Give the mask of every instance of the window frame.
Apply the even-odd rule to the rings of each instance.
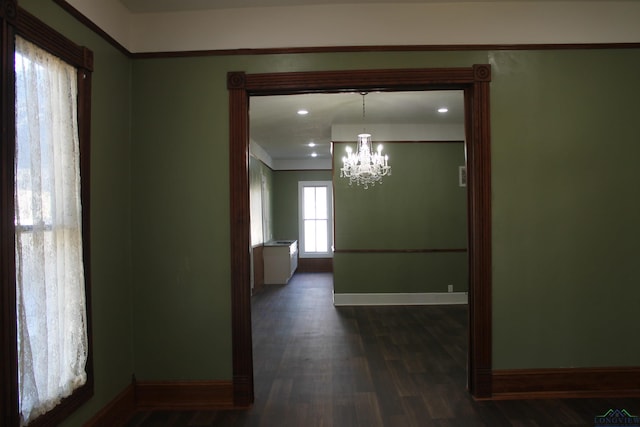
[[[298,214],[299,236],[299,258],[333,258],[333,181],[298,181]],[[304,249],[305,244],[304,205],[304,197],[303,195],[305,187],[325,187],[327,191],[327,223],[328,221],[327,238],[328,250],[325,252],[306,252]]]
[[[2,109],[1,190],[2,212],[9,213],[1,218],[0,235],[2,262],[2,285],[0,290],[3,324],[1,332],[3,359],[0,369],[0,383],[3,397],[0,401],[0,419],[7,427],[16,427],[20,425],[18,409],[18,363],[16,319],[16,288],[14,202],[15,168],[15,39],[18,35],[63,60],[76,68],[78,88],[77,101],[78,127],[80,152],[83,258],[85,277],[85,292],[87,323],[88,350],[86,367],[87,381],[53,409],[29,423],[29,427],[50,426],[57,425],[93,396],[94,385],[92,323],[91,309],[90,202],[90,144],[91,88],[93,65],[93,54],[89,49],[77,45],[21,8],[14,1],[3,1],[5,7],[0,9],[2,53]]]

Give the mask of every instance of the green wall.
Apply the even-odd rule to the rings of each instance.
[[[299,205],[298,196],[298,181],[332,181],[332,171],[328,170],[295,170],[293,171],[274,171],[274,178],[273,206],[274,210],[274,239],[290,239],[299,240],[299,220],[298,209]]]
[[[458,169],[465,164],[464,143],[389,143],[384,145],[384,152],[389,155],[392,175],[384,178],[382,183],[366,189],[355,184],[349,185],[347,179],[335,178],[335,246],[337,250],[398,250],[467,249],[467,220],[466,187],[459,187]],[[455,292],[466,292],[468,288],[468,265],[466,252],[382,253],[351,253],[337,252],[334,256],[334,287],[336,293],[374,293],[447,292],[447,285],[453,285]],[[339,170],[346,143],[336,143],[334,149],[336,153],[334,167]]]
[[[640,234],[640,201],[632,184],[640,152],[639,134],[640,50],[391,52],[330,53],[129,60],[48,1],[21,0],[20,4],[75,41],[90,47],[95,53],[92,130],[92,274],[96,395],[63,426],[80,425],[127,385],[133,372],[141,380],[231,379],[228,128],[227,71],[243,70],[249,73],[377,68],[458,67],[481,63],[492,64],[491,103],[493,264],[493,366],[497,369],[640,365],[640,324],[637,320],[640,276],[638,241]]]
[[[95,70],[92,77],[91,156],[91,267],[94,368],[95,376],[95,393],[93,398],[64,422],[62,426],[79,426],[109,402],[131,382],[131,376],[134,371],[133,340],[133,324],[131,218],[132,181],[131,176],[131,61],[116,49],[80,24],[51,1],[35,0],[20,0],[20,5],[78,44],[85,45],[93,51]]]
[[[447,292],[447,285],[453,285],[454,292],[466,292],[468,288],[468,282],[467,253],[334,253],[334,290],[336,294],[345,293],[438,293]]]
[[[133,180],[132,225],[133,253],[135,372],[139,380],[206,380],[231,378],[231,339],[230,298],[228,120],[225,58],[189,59],[134,60],[133,69],[132,148]]]
[[[136,60],[133,67],[133,161],[133,209],[134,272],[136,320],[136,371],[143,379],[227,379],[231,377],[228,205],[228,107],[226,72],[239,69],[249,73],[345,69],[471,66],[475,63],[492,63],[493,81],[491,85],[493,244],[493,359],[495,368],[533,368],[579,366],[634,365],[640,364],[640,342],[626,337],[638,335],[640,327],[634,313],[640,294],[640,272],[636,266],[639,204],[628,185],[638,152],[636,120],[640,107],[635,98],[640,82],[634,78],[640,68],[639,50],[338,53],[211,57]],[[174,279],[187,250],[199,255],[198,264],[191,263],[191,282],[177,285]],[[199,224],[199,216],[209,220],[199,233],[177,232],[186,223]],[[161,194],[163,203],[149,201],[148,193]],[[175,349],[156,360],[159,347]],[[175,307],[180,298],[186,300],[183,308]],[[154,238],[160,234],[164,240],[162,246]],[[199,197],[184,198],[194,190]]]
[[[640,297],[640,269],[638,240],[640,236],[640,199],[633,184],[640,152],[640,103],[636,100],[640,90],[640,50],[635,50],[544,51],[492,52],[487,59],[492,63],[493,79],[491,86],[493,219],[493,364],[499,368],[640,365],[640,323],[636,317]]]
[[[336,155],[335,205],[336,249],[440,249],[467,248],[467,234],[466,187],[459,187],[458,167],[465,164],[464,143],[389,143],[384,145],[384,153],[389,155],[389,164],[392,168],[392,175],[384,178],[382,183],[365,190],[362,186],[348,185],[348,179],[339,178],[340,159]],[[344,144],[336,143],[334,149],[339,153],[344,151]]]

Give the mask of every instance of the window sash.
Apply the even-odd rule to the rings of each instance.
[[[17,36],[15,60],[16,84],[16,150],[15,159],[16,287],[19,409],[21,425],[25,425],[52,409],[87,382],[86,367],[88,348],[82,241],[82,222],[80,180],[79,135],[77,120],[77,72],[75,68],[23,38]]]
[[[299,223],[300,257],[304,258],[321,257],[332,257],[332,237],[333,232],[332,223],[332,181],[299,181]]]
[[[17,349],[16,264],[16,233],[30,233],[39,223],[16,227],[14,215],[15,200],[13,196],[15,187],[15,145],[16,123],[14,114],[15,100],[15,84],[13,67],[15,62],[15,35],[21,36],[77,68],[76,77],[78,92],[77,102],[78,130],[80,142],[81,194],[82,203],[85,208],[82,212],[83,249],[85,277],[86,319],[89,345],[91,349],[90,258],[90,239],[88,233],[90,229],[90,196],[89,192],[90,160],[91,89],[93,62],[93,53],[88,49],[74,43],[45,24],[29,12],[15,5],[15,0],[13,12],[0,16],[5,26],[5,32],[0,38],[2,44],[3,68],[0,95],[3,104],[1,119],[6,138],[2,145],[0,160],[4,173],[0,175],[0,180],[3,196],[1,201],[3,217],[0,227],[1,244],[0,249],[4,265],[0,272],[2,279],[0,287],[0,297],[3,301],[3,312],[0,332],[6,339],[0,344],[4,357],[0,358],[0,394],[3,398],[0,404],[4,427],[18,427],[20,423],[19,416]],[[89,351],[86,365],[87,381],[53,409],[30,423],[29,427],[58,425],[76,409],[88,400],[93,394],[93,370],[92,355]],[[48,221],[44,226],[44,231],[50,230]]]
[[[328,242],[328,220],[318,220],[312,219],[310,220],[304,220],[304,251],[307,253],[327,253],[329,249]]]

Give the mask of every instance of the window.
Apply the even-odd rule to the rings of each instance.
[[[332,220],[332,185],[331,181],[301,181],[299,184],[299,215],[300,257],[332,257],[332,237],[333,233]]]
[[[5,69],[2,92],[4,112],[2,118],[9,137],[2,146],[2,257],[3,261],[1,294],[3,301],[2,336],[8,338],[2,341],[2,424],[7,427],[57,425],[93,394],[93,381],[91,346],[89,224],[89,140],[91,71],[93,58],[91,51],[72,43],[20,8],[20,19],[12,23],[16,37],[2,37]]]
[[[80,194],[80,165],[77,120],[77,85],[75,68],[24,39],[17,37],[15,58],[16,86],[15,224],[16,228],[16,288],[19,400],[21,424],[25,425],[55,406],[76,389],[86,383],[86,367],[88,348],[82,243],[82,220]]]

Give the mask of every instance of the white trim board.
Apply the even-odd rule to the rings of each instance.
[[[380,305],[437,305],[460,304],[468,304],[468,292],[446,292],[444,293],[334,293],[333,297],[334,306]]]
[[[173,12],[132,13],[118,0],[89,1],[85,0],[66,1],[133,53],[227,49],[332,46],[355,46],[513,44],[610,43],[638,42],[640,35],[640,4],[636,1],[599,0],[595,1],[448,1],[378,2],[298,1],[298,6],[240,7],[206,10],[188,10]],[[354,15],[373,28],[384,26],[385,31],[362,31],[352,24]],[[332,31],[325,31],[328,22],[332,23]],[[556,17],[571,16],[570,20]],[[254,6],[262,3],[253,1]]]

